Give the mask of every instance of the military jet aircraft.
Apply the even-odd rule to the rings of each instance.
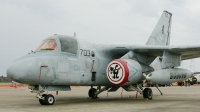
[[[36,97],[38,98],[41,105],[53,105],[55,101],[54,95],[48,94],[42,94],[46,91],[69,91],[71,90],[70,86],[92,86],[88,93],[89,97],[96,99],[100,93],[104,91],[115,92],[121,87],[127,91],[137,91],[144,96],[143,97],[151,100],[153,95],[151,88],[146,88],[142,87],[143,83],[148,82],[155,84],[167,84],[188,79],[192,74],[189,70],[180,68],[181,60],[195,58],[200,56],[200,46],[170,46],[171,22],[172,15],[169,11],[164,11],[148,40],[146,45],[96,45],[88,42],[76,37],[77,36],[54,35],[45,39],[39,47],[34,51],[26,55],[21,57],[12,63],[7,70],[7,76],[14,81],[21,83],[28,84],[31,92],[36,93]],[[137,43],[136,39],[133,43]]]

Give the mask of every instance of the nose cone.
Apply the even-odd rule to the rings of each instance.
[[[9,66],[7,70],[7,74],[8,78],[12,79],[14,81],[21,82],[20,79],[23,79],[25,75],[27,72],[27,70],[25,66],[23,66],[23,61],[19,60],[21,61],[14,62]]]
[[[7,73],[7,77],[8,77],[13,80],[14,75],[15,77],[14,67],[11,65],[10,65],[7,70],[6,73]]]
[[[21,59],[23,60],[19,60],[14,62],[8,67],[7,72],[7,76],[14,81],[22,83],[26,83],[26,81],[30,81],[28,80],[32,79],[36,78],[36,71],[38,74],[38,69],[35,68],[38,66],[36,66],[34,62],[35,62],[34,59]]]
[[[32,57],[30,58],[23,58],[14,62],[8,67],[7,72],[7,76],[14,81],[21,83],[28,84],[36,85],[37,84],[48,84],[53,82],[51,81],[57,80],[57,73],[56,75],[57,69],[53,64],[59,60],[60,60],[59,58],[55,57],[56,58],[48,57]],[[49,63],[50,61],[50,65]]]

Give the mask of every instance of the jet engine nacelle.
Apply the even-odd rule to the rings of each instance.
[[[192,72],[188,70],[180,68],[176,68],[174,69],[169,69],[157,70],[148,74],[146,78],[147,83],[148,82],[152,82],[154,84],[171,84],[169,83],[177,82],[187,79],[192,76]]]
[[[142,76],[142,71],[141,66],[137,61],[129,59],[116,59],[112,61],[108,64],[106,72],[107,74],[107,78],[108,76],[109,81],[118,86],[123,86],[133,84],[138,82]]]
[[[193,77],[196,79],[195,82],[200,82],[200,74],[197,75]]]

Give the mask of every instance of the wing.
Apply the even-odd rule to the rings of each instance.
[[[176,54],[181,54],[181,60],[185,60],[189,59],[196,58],[200,57],[200,46],[181,46],[173,47],[174,46],[170,47],[169,53],[170,52]]]
[[[114,45],[107,47],[104,49],[110,56],[111,54],[113,58],[119,58],[123,56],[130,51],[133,51],[139,54],[149,57],[154,57],[154,59],[158,56],[162,56],[164,51],[167,51],[171,53],[181,55],[181,60],[183,60],[195,58],[200,57],[200,46],[166,46],[150,45],[137,45],[129,46],[117,45]]]

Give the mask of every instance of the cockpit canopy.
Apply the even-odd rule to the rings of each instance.
[[[53,38],[49,38],[45,40],[44,41],[35,51],[37,52],[38,51],[56,51],[60,50],[58,48],[60,47],[61,52],[65,52],[73,54],[77,54],[78,44],[76,39],[72,37],[64,36],[55,36],[59,39]]]
[[[45,51],[43,50],[47,51],[48,50],[57,51],[57,44],[55,39],[48,39],[44,41],[36,50],[37,51]]]
[[[66,52],[74,54],[77,54],[78,44],[76,39],[74,38],[69,37],[65,37],[59,36],[61,37],[58,37],[60,41],[61,46],[61,50],[62,52]]]

